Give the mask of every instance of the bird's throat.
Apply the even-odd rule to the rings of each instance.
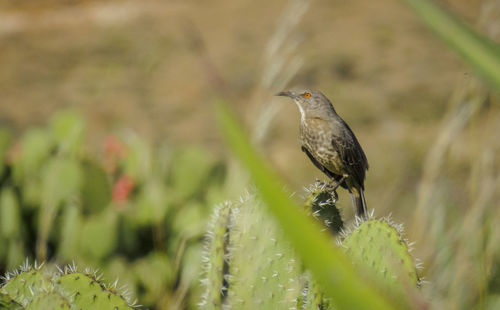
[[[304,122],[306,118],[305,112],[303,108],[300,104],[299,102],[295,101],[296,105],[297,105],[301,115],[301,121]]]

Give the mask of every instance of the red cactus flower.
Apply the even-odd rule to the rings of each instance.
[[[112,155],[116,157],[121,158],[125,157],[127,152],[127,148],[125,144],[117,137],[114,135],[108,135],[105,139],[104,144],[104,148],[106,155]]]
[[[112,193],[112,201],[115,203],[120,203],[125,201],[129,198],[130,194],[133,189],[135,185],[135,183],[133,179],[129,176],[125,174],[123,174],[114,185]]]

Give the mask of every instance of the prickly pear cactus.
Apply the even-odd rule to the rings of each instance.
[[[13,300],[10,296],[6,294],[0,293],[0,309],[5,310],[20,310],[24,308],[18,303]]]
[[[63,310],[70,310],[72,309],[71,305],[69,301],[66,297],[55,291],[49,292],[42,294],[40,294],[33,298],[33,300],[26,306],[26,310],[44,309]]]
[[[399,290],[405,288],[420,286],[420,280],[417,272],[417,268],[411,255],[408,241],[402,236],[402,225],[397,225],[387,218],[375,219],[372,212],[369,219],[365,221],[357,219],[354,227],[348,231],[343,233],[343,237],[340,241],[341,245],[345,248],[347,254],[352,258],[354,263],[371,269],[380,276],[379,279],[386,284],[387,289],[394,290]]]
[[[293,251],[281,232],[269,215],[265,213],[260,201],[253,195],[247,194],[237,203],[226,203],[216,208],[210,225],[204,259],[205,265],[205,290],[200,307],[206,309],[328,309],[325,305],[318,287],[313,284],[308,274],[303,271],[300,261],[296,258]]]
[[[207,235],[207,242],[205,246],[205,251],[203,259],[206,278],[202,280],[205,290],[202,299],[201,305],[206,309],[220,309],[222,304],[222,298],[226,292],[224,273],[224,269],[226,265],[229,230],[228,229],[232,206],[228,201],[215,208]]]
[[[271,309],[279,305],[284,309],[292,308],[297,305],[298,299],[302,288],[300,266],[292,250],[270,216],[264,213],[260,202],[253,195],[247,195],[239,206],[233,209],[230,227],[228,256],[229,266],[229,275],[228,279],[229,289],[226,303],[235,309]]]
[[[24,306],[30,304],[34,297],[38,295],[51,290],[53,286],[48,276],[43,273],[42,269],[38,268],[32,268],[25,264],[19,270],[12,273],[8,273],[5,277],[6,281],[0,290],[0,292],[6,294],[14,300]]]
[[[329,300],[325,297],[318,284],[313,280],[311,275],[307,272],[307,281],[303,289],[302,296],[303,300],[299,303],[303,306],[298,309],[308,309],[321,310],[334,309],[329,306]]]
[[[314,218],[322,223],[325,228],[329,230],[332,234],[338,234],[344,227],[341,214],[339,210],[336,206],[336,200],[335,193],[331,191],[330,185],[319,181],[317,181],[306,188],[307,195],[305,199],[304,205],[306,209]]]
[[[265,211],[260,200],[254,195],[247,194],[236,203],[226,203],[216,208],[208,231],[204,257],[205,277],[202,281],[205,285],[205,291],[200,305],[201,309],[299,309],[303,310],[316,309],[333,309],[334,300],[329,300],[323,295],[322,290],[302,266],[283,234],[272,218]],[[420,282],[413,260],[409,253],[408,242],[402,236],[402,228],[387,219],[375,219],[372,212],[366,222],[357,218],[353,229],[344,230],[341,215],[335,204],[334,196],[327,185],[317,182],[308,188],[304,206],[310,215],[324,225],[325,229],[336,235],[340,232],[339,245],[345,248],[346,253],[362,272],[364,268],[370,268],[375,270],[387,290],[404,293],[403,289],[418,286]]]
[[[0,307],[4,309],[55,309],[59,310],[72,309],[131,309],[135,306],[129,301],[129,297],[118,292],[116,287],[116,283],[110,286],[102,283],[100,276],[88,269],[80,273],[75,266],[70,266],[56,272],[52,272],[43,266],[30,266],[26,263],[18,270],[12,273],[8,273],[4,278],[5,282],[0,288],[0,306],[5,300],[5,304],[11,307]]]

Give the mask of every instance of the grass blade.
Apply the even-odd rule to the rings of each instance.
[[[447,43],[472,66],[476,69],[478,73],[486,79],[495,88],[500,92],[500,47],[492,41],[478,34],[452,14],[445,11],[429,0],[402,0],[409,5],[420,18],[424,22],[442,39]]]

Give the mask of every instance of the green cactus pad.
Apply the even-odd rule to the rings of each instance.
[[[261,201],[254,195],[247,193],[239,202],[231,203],[227,202],[215,208],[214,215],[210,224],[204,258],[205,270],[205,277],[202,281],[205,285],[205,292],[199,306],[203,309],[297,309],[305,310],[330,309],[319,288],[302,268],[301,262],[297,258],[290,245],[272,217],[266,213]]]
[[[48,276],[43,273],[39,268],[32,268],[26,265],[24,265],[20,270],[13,273],[10,273],[5,276],[6,282],[0,290],[0,293],[7,294],[16,302],[24,306],[29,304],[37,294],[49,291],[52,289],[52,284]]]
[[[3,310],[20,310],[24,308],[18,303],[13,300],[12,300],[10,296],[6,294],[0,293],[0,309]]]
[[[2,175],[5,168],[5,160],[6,152],[8,149],[10,145],[11,141],[11,137],[9,132],[3,129],[0,129],[0,175]]]
[[[114,309],[118,310],[125,309],[133,309],[127,303],[126,299],[113,290],[103,285],[96,276],[86,273],[75,272],[66,274],[57,279],[56,283],[61,290],[65,292],[68,296],[71,296],[70,301],[72,305],[78,309]]]
[[[205,287],[205,291],[200,302],[200,306],[204,309],[220,309],[222,302],[222,294],[225,294],[224,279],[224,271],[229,231],[228,233],[231,210],[231,205],[228,201],[215,208],[209,227],[207,235],[207,243],[204,252],[203,259],[205,270],[205,277],[202,281]]]
[[[101,213],[90,216],[82,223],[80,239],[81,249],[84,254],[90,258],[98,260],[108,256],[112,253],[116,246],[118,220],[119,220],[117,213],[110,209],[108,209]]]
[[[37,295],[32,301],[25,309],[28,310],[48,309],[55,310],[68,310],[72,309],[71,305],[67,298],[56,292],[52,292],[50,293]]]
[[[328,304],[328,300],[324,296],[316,282],[312,279],[310,275],[308,275],[308,280],[303,290],[303,294],[302,299],[303,297],[302,306],[298,309],[306,309],[323,310],[330,309]]]
[[[229,273],[228,277],[229,289],[226,304],[235,309],[285,309],[296,308],[300,298],[303,285],[303,278],[301,274],[301,266],[283,235],[278,229],[271,216],[265,214],[259,200],[253,196],[249,195],[243,199],[239,205],[233,206],[229,236],[230,240],[228,251]]]
[[[83,170],[82,193],[82,200],[83,210],[87,213],[94,214],[100,212],[106,208],[111,201],[111,186],[106,173],[98,163],[88,160],[82,163]]]
[[[42,265],[33,267],[26,263],[20,269],[8,274],[4,276],[5,282],[0,288],[0,309],[52,309],[56,310],[75,309],[86,309],[90,310],[109,309],[131,309],[135,306],[129,302],[129,298],[121,293],[117,292],[116,283],[111,286],[104,285],[97,274],[88,270],[84,272],[78,272],[75,266],[71,266],[61,269],[57,272],[54,267],[48,268]],[[22,306],[21,308],[16,308],[16,303]]]
[[[9,187],[4,187],[0,192],[0,236],[7,238],[11,238],[16,236],[20,234],[20,230],[21,222],[19,209],[20,209],[18,200],[13,189]]]
[[[325,183],[317,181],[305,189],[308,193],[305,199],[304,205],[307,211],[311,213],[314,218],[322,223],[332,234],[337,234],[342,230],[344,226],[340,212],[336,205],[336,200],[334,196],[335,195],[331,190],[329,185]]]
[[[357,264],[374,270],[381,280],[387,284],[387,288],[393,290],[400,290],[406,287],[419,286],[420,282],[414,262],[410,254],[407,241],[402,237],[401,232],[402,228],[394,224],[389,219],[374,219],[372,218],[366,221],[360,221],[357,226],[349,233],[345,233],[345,237],[341,242],[347,253],[353,260]]]
[[[85,132],[85,120],[79,114],[74,111],[67,110],[56,113],[52,118],[50,123],[52,137],[57,143],[59,151],[66,154],[77,154],[81,150]]]

